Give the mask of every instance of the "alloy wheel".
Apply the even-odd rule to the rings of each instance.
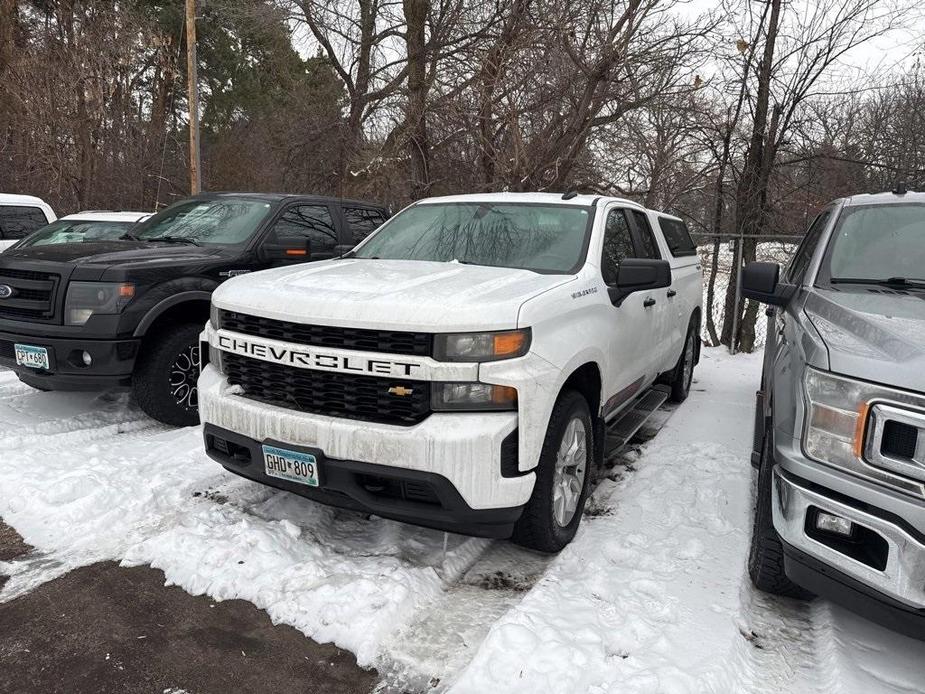
[[[566,527],[571,523],[575,515],[582,492],[587,471],[587,431],[583,419],[577,416],[571,419],[566,427],[557,453],[553,483],[552,510],[555,521],[561,527]]]
[[[180,352],[171,367],[169,381],[171,392],[177,405],[187,410],[193,410],[198,408],[198,396],[197,383],[200,371],[199,350],[198,343],[189,346]]]

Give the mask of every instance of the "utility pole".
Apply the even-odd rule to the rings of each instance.
[[[199,100],[196,34],[196,0],[186,0],[186,29],[187,51],[188,93],[189,127],[189,153],[190,157],[189,166],[191,194],[198,194],[201,188],[199,129]]]

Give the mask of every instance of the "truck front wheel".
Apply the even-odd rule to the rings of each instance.
[[[773,464],[770,455],[770,438],[766,436],[763,444],[757,483],[752,535],[748,560],[748,572],[753,585],[764,592],[799,599],[809,599],[813,597],[811,593],[793,583],[785,574],[782,542],[773,524],[772,509],[772,486]]]
[[[136,400],[143,411],[156,420],[172,425],[187,426],[198,424],[198,403],[196,382],[199,374],[199,344],[198,339],[202,326],[198,324],[185,323],[167,328],[144,345],[133,376],[133,392]]]
[[[671,392],[670,398],[672,402],[681,403],[688,397],[693,377],[693,372],[696,361],[696,342],[698,338],[696,321],[692,318],[685,339],[683,350],[678,362],[672,373],[672,377],[670,382]]]
[[[551,415],[536,473],[536,481],[532,495],[515,527],[512,539],[518,544],[543,552],[554,553],[565,547],[574,537],[581,519],[589,487],[593,454],[593,430],[589,407],[584,397],[576,391],[569,390],[560,395]]]

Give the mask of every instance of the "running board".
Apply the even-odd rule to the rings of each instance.
[[[633,437],[645,424],[649,419],[668,399],[670,391],[666,386],[657,385],[647,390],[629,407],[615,419],[605,425],[604,450],[605,459],[615,453],[629,442]]]

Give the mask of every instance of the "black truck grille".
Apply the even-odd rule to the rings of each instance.
[[[46,320],[54,316],[55,293],[60,279],[60,275],[12,268],[0,268],[0,285],[8,285],[12,290],[12,294],[6,298],[0,299],[0,316],[15,318],[37,319]]]
[[[913,459],[916,454],[918,434],[919,430],[914,426],[905,423],[892,420],[887,420],[884,425],[881,447],[882,454],[900,458]]]
[[[242,386],[244,397],[270,404],[305,412],[344,418],[399,425],[412,425],[425,419],[430,413],[430,383],[351,374],[303,369],[224,352],[222,356],[222,366],[230,384]],[[410,389],[411,394],[397,395],[389,392],[390,388]]]
[[[306,345],[359,350],[404,355],[430,356],[432,352],[433,336],[427,333],[409,332],[310,325],[266,318],[228,311],[221,311],[219,327],[231,331]]]

